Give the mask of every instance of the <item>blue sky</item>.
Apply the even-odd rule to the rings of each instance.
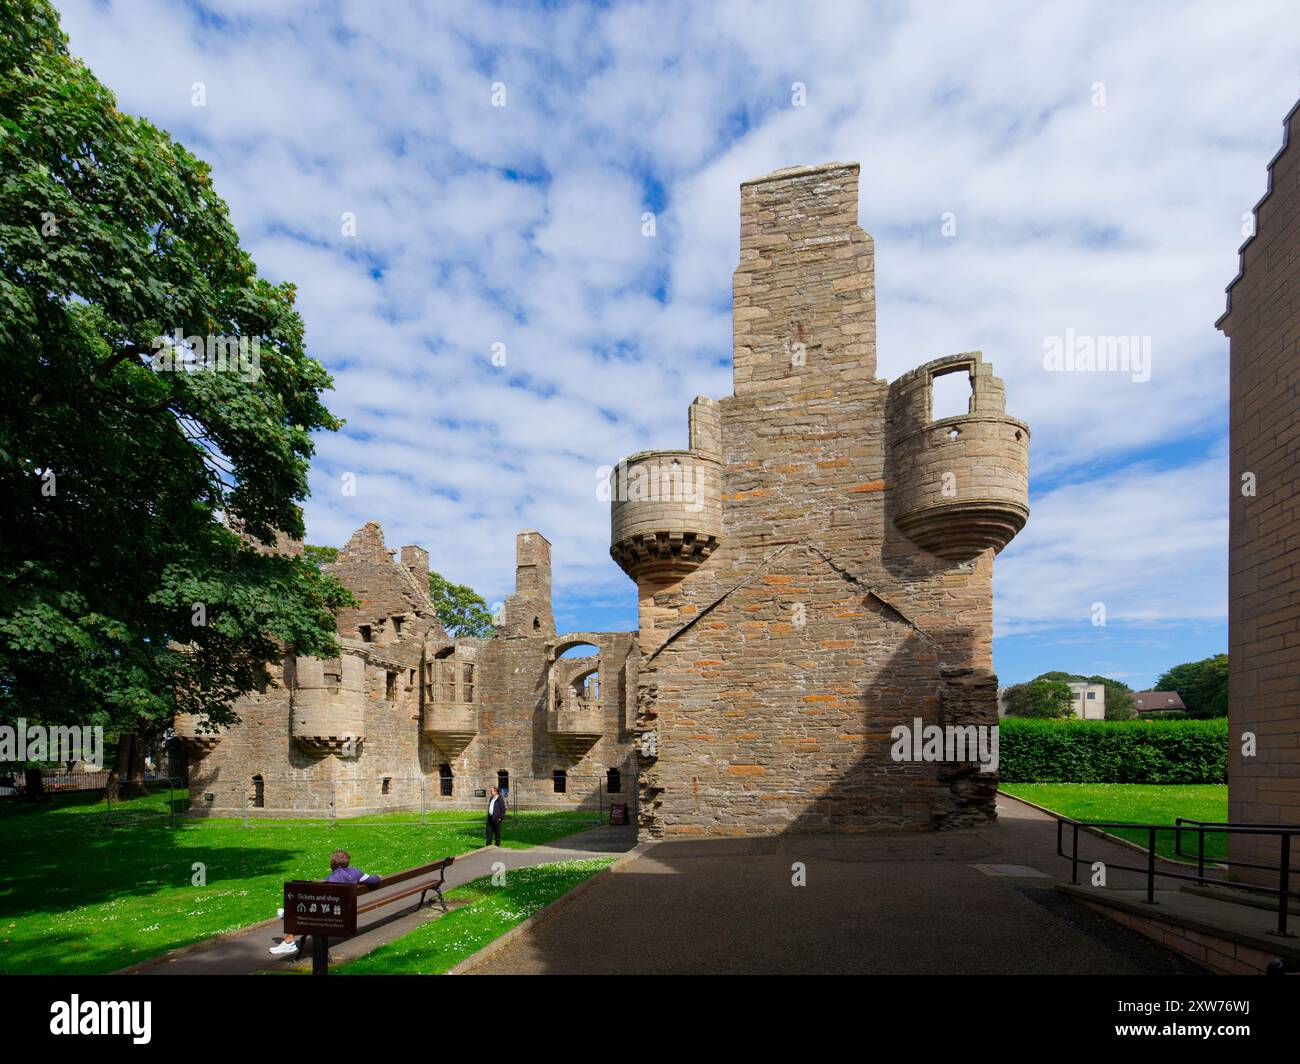
[[[1292,3],[1089,5],[792,4],[433,5],[65,0],[60,6],[73,48],[118,95],[123,109],[151,118],[209,161],[244,242],[266,277],[296,281],[310,347],[337,379],[330,405],[349,425],[320,439],[306,512],[310,542],[339,544],[368,519],[383,522],[390,545],[424,544],[436,569],[498,601],[512,589],[514,531],[535,526],[554,543],[557,623],[570,631],[635,627],[635,589],[608,557],[608,504],[597,499],[595,470],[639,449],[685,445],[687,405],[696,394],[730,394],[730,276],[738,256],[738,183],[780,167],[838,159],[862,163],[859,221],[876,238],[880,375],[891,378],[937,356],[978,348],[1006,382],[1009,412],[1031,423],[1031,523],[997,560],[995,666],[1008,684],[1050,669],[1109,674],[1142,688],[1167,666],[1226,649],[1227,344],[1213,326],[1300,76]],[[1150,338],[1150,375],[1047,372],[1045,342],[1066,334]],[[643,212],[655,213],[655,236],[642,236]],[[340,490],[344,473],[356,474],[356,495]],[[793,85],[805,86],[806,106],[792,106]]]

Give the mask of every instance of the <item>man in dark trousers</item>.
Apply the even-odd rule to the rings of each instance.
[[[501,823],[505,815],[505,802],[498,788],[494,786],[490,790],[490,794],[487,812],[485,845],[495,845],[499,847],[501,843]]]

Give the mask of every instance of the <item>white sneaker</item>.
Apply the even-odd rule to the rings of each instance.
[[[277,911],[277,918],[283,919],[284,913],[284,909],[280,907]]]
[[[283,956],[298,953],[298,944],[294,941],[282,941],[282,942],[270,948],[269,951],[272,955]]]

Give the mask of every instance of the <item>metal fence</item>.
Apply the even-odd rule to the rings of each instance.
[[[375,776],[322,780],[293,776],[257,776],[235,780],[190,780],[188,812],[191,817],[237,817],[245,822],[271,825],[306,820],[344,821],[350,825],[383,827],[443,823],[483,824],[491,786],[502,787],[509,816],[535,812],[569,812],[581,823],[607,823],[614,804],[626,806],[627,823],[635,822],[636,780],[631,774],[614,781],[607,776],[511,776],[508,782],[497,777]]]
[[[143,781],[112,780],[104,789],[106,821],[110,827],[120,827],[159,824],[175,827],[186,810],[188,800],[184,781],[177,778],[146,777]]]
[[[108,783],[110,773],[106,768],[96,772],[79,771],[42,770],[42,786],[45,793],[60,793],[104,790]],[[0,771],[0,798],[24,797],[27,793],[26,773],[23,768],[6,768]]]
[[[1293,899],[1300,899],[1300,892],[1292,888],[1292,874],[1300,874],[1300,869],[1292,868],[1292,854],[1300,851],[1300,825],[1287,825],[1199,821],[1180,817],[1174,825],[1091,820],[1078,821],[1052,813],[1057,821],[1057,854],[1071,861],[1071,884],[1077,885],[1079,864],[1092,864],[1089,858],[1079,856],[1079,834],[1093,829],[1105,834],[1120,829],[1139,830],[1147,834],[1145,867],[1107,861],[1108,868],[1146,874],[1146,903],[1155,904],[1156,877],[1229,888],[1276,899],[1276,935],[1288,936],[1288,917]],[[1275,863],[1263,864],[1216,857],[1209,863],[1223,865],[1226,869],[1243,868],[1268,872],[1277,877],[1277,887],[1272,887],[1208,874],[1204,840],[1206,833],[1278,839],[1278,856]],[[1157,835],[1162,832],[1175,834],[1175,853],[1187,857],[1182,848],[1184,834],[1197,836],[1197,874],[1164,870],[1157,867]],[[1064,851],[1064,831],[1068,825],[1071,830],[1071,852]]]

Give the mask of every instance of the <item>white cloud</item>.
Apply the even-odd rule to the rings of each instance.
[[[72,44],[129,111],[149,116],[209,161],[244,241],[265,275],[297,282],[310,346],[337,376],[330,406],[349,421],[344,433],[321,438],[307,515],[311,540],[338,543],[366,519],[381,519],[393,543],[424,542],[441,570],[497,599],[510,589],[515,529],[538,526],[554,541],[558,589],[634,609],[631,586],[607,557],[608,514],[592,490],[594,468],[646,447],[685,444],[686,407],[693,395],[728,393],[730,275],[738,257],[738,182],[781,166],[836,158],[862,161],[861,223],[876,236],[880,374],[891,377],[941,354],[981,347],[1007,385],[1009,411],[1031,422],[1036,493],[1032,522],[998,563],[999,621],[1012,630],[1073,619],[1083,601],[1108,600],[1112,615],[1144,623],[1223,615],[1222,581],[1204,579],[1213,551],[1223,552],[1222,463],[1203,456],[1225,427],[1226,345],[1212,327],[1235,267],[1242,215],[1258,198],[1296,86],[1291,4],[1005,5],[994,16],[981,6],[623,3],[606,9],[463,5],[205,3],[206,18],[171,2],[61,3]],[[1151,336],[1152,380],[1044,373],[1043,339],[1065,332]],[[359,473],[357,498],[338,494],[341,471]],[[657,209],[657,236],[640,236],[643,210]],[[940,215],[955,212],[959,235],[939,237]],[[807,85],[808,107],[790,107],[792,82]],[[341,236],[341,212],[355,212],[357,237]],[[191,106],[192,82],[205,82],[207,106]],[[1165,523],[1154,550],[1144,512]],[[507,107],[491,106],[491,85],[506,85]],[[495,342],[506,344],[507,366],[490,365]],[[1095,83],[1105,83],[1106,107],[1091,106]],[[1160,447],[1160,465],[1136,461]]]

